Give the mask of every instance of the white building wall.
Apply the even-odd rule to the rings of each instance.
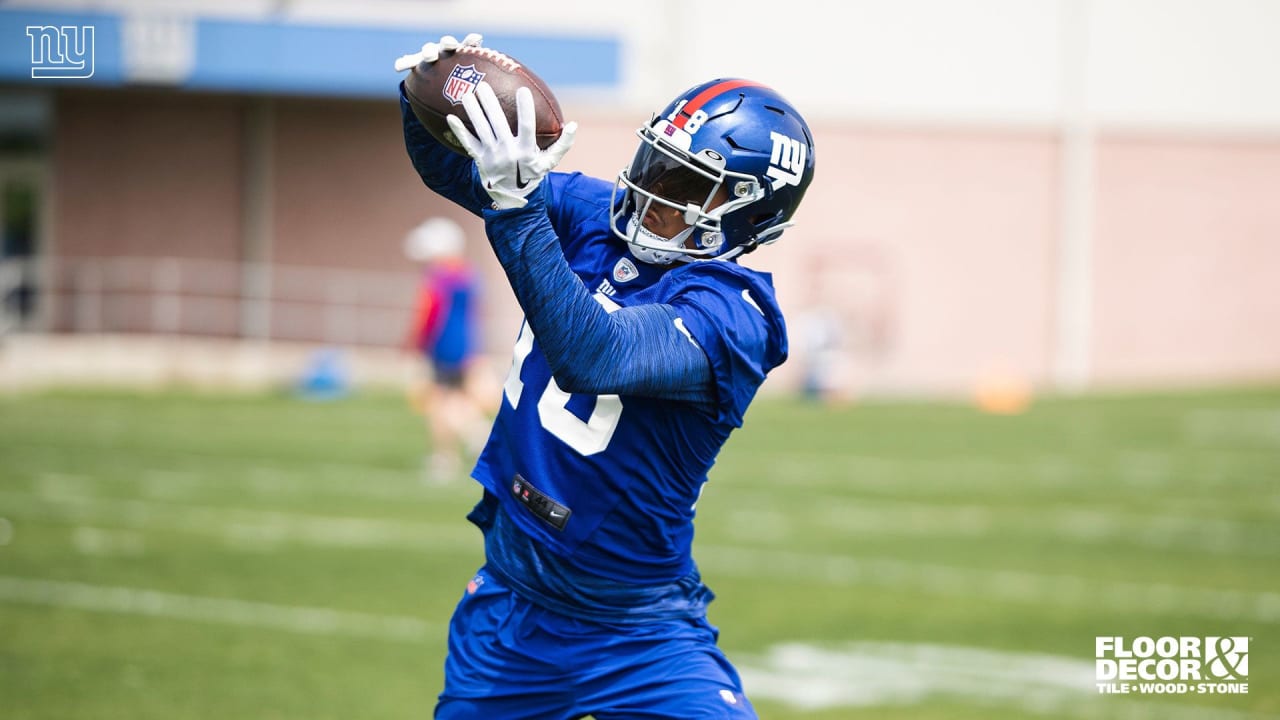
[[[676,90],[719,75],[744,75],[776,86],[816,117],[889,118],[910,121],[1049,123],[1060,117],[1073,68],[1087,67],[1087,109],[1103,123],[1280,129],[1280,2],[1269,0],[795,0],[656,0],[646,3],[558,0],[552,4],[509,0],[162,0],[16,0],[10,6],[152,13],[263,17],[325,23],[437,27],[461,35],[469,31],[616,34],[624,43],[625,88],[611,103],[625,110],[647,110],[666,101]],[[1083,12],[1086,43],[1072,41],[1071,18]]]
[[[1091,13],[1089,70],[1090,110],[1102,121],[1110,125],[1196,127],[1280,131],[1280,2],[1265,0],[1093,0]]]

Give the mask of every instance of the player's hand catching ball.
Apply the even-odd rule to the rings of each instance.
[[[400,72],[411,69],[421,62],[435,63],[439,58],[441,53],[454,51],[461,47],[479,47],[482,42],[482,35],[475,33],[469,33],[461,42],[451,35],[445,35],[437,42],[429,42],[423,45],[419,52],[401,56],[395,62],[395,71]]]
[[[488,83],[481,81],[475,91],[461,98],[462,105],[476,131],[473,135],[458,116],[450,115],[445,120],[465,150],[475,161],[477,170],[493,202],[494,209],[513,209],[527,205],[527,196],[535,190],[545,175],[555,167],[572,146],[577,126],[575,122],[565,123],[559,138],[545,150],[539,148],[536,137],[536,122],[534,100],[528,87],[520,87],[516,93],[517,126],[514,135],[498,99]]]

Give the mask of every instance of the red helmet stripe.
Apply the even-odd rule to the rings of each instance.
[[[700,93],[682,107],[674,123],[678,128],[683,129],[688,119],[705,104],[720,95],[742,87],[766,87],[760,83],[744,80],[727,80],[709,87]]]

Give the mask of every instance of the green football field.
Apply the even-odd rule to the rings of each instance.
[[[875,403],[834,410],[798,401],[761,398],[725,449],[699,504],[695,555],[717,598],[710,613],[763,718],[1202,718],[1227,720],[1280,716],[1280,387],[1216,392],[1042,400],[1021,416],[986,416],[962,405]],[[233,396],[178,393],[63,392],[0,397],[0,718],[30,719],[427,718],[440,685],[447,617],[481,559],[479,535],[463,518],[479,493],[473,483],[423,484],[419,420],[395,394],[314,403],[282,395]],[[1248,694],[1100,694],[1094,684],[1097,636],[1247,638],[1224,669]]]

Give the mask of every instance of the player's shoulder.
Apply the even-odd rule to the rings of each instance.
[[[696,291],[722,294],[726,297],[745,302],[766,317],[781,316],[771,274],[746,267],[734,262],[709,260],[688,263],[674,269],[668,274],[671,282],[673,296]]]
[[[551,173],[547,178],[547,213],[566,255],[575,266],[594,263],[593,258],[605,253],[599,240],[610,235],[609,213],[612,185],[600,179],[576,172],[572,173]]]
[[[613,186],[606,181],[577,172],[571,173],[551,173],[546,178],[548,214],[563,244],[567,246],[578,245],[583,238],[591,238],[604,233],[609,227],[609,209]]]
[[[787,328],[774,288],[771,274],[726,261],[709,260],[689,263],[668,273],[670,283],[664,301],[672,305],[680,316],[685,317],[689,327],[698,326],[699,343],[706,341],[709,334],[728,336],[732,345],[757,347],[763,354],[766,367],[774,367],[785,359],[787,352]]]
[[[550,194],[549,201],[552,206],[570,205],[594,209],[607,209],[613,192],[613,185],[608,181],[578,172],[567,173],[553,172],[547,176]]]
[[[769,372],[784,362],[788,355],[787,328],[776,298],[771,275],[727,261],[708,260],[689,263],[669,272],[671,285],[666,302],[675,310],[678,325],[705,353],[711,366],[719,404],[718,420],[739,427],[746,408]]]

